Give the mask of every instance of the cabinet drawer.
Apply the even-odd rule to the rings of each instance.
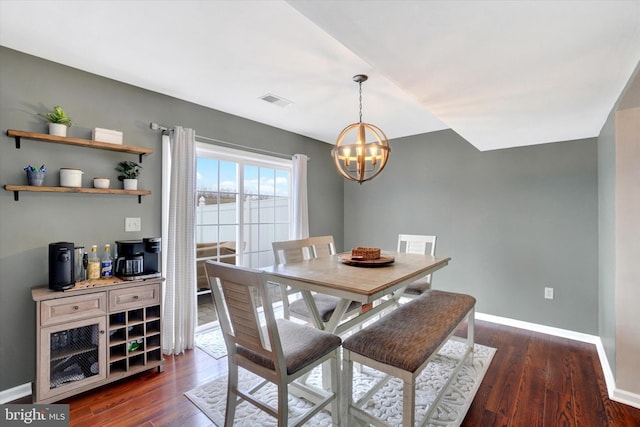
[[[159,283],[154,285],[148,285],[123,289],[113,290],[109,292],[109,308],[110,312],[119,311],[137,307],[156,304],[160,304],[160,287]]]
[[[72,297],[55,299],[42,301],[40,310],[41,320],[41,326],[45,326],[63,323],[102,315],[106,315],[107,310],[106,305],[106,292],[101,292],[85,295],[80,295]]]

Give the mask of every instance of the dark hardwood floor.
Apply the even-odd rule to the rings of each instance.
[[[607,391],[595,346],[589,344],[476,320],[476,342],[498,349],[462,426],[573,426],[580,427],[621,426],[640,426],[640,410],[608,399]],[[165,372],[159,374],[154,370],[60,402],[70,404],[71,426],[211,426],[212,422],[182,394],[209,378],[218,376],[226,371],[226,358],[216,360],[196,348],[180,356],[166,357]]]

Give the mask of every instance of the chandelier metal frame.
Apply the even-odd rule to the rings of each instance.
[[[383,131],[376,126],[362,121],[362,83],[368,79],[368,75],[358,74],[353,77],[354,81],[359,84],[359,121],[349,125],[342,130],[337,139],[335,146],[331,151],[334,162],[339,173],[348,180],[355,181],[361,184],[376,177],[385,167],[389,157],[390,149],[389,141]],[[355,138],[351,139],[353,134]]]

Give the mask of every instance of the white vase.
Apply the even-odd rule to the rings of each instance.
[[[49,134],[57,136],[66,137],[67,131],[67,126],[63,124],[57,123],[49,123]]]
[[[124,187],[125,190],[137,190],[137,179],[123,179]]]

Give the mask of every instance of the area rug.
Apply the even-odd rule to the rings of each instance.
[[[195,343],[196,347],[205,352],[216,359],[219,359],[226,356],[227,352],[221,329],[217,323],[214,327],[198,332],[195,336]]]
[[[469,408],[495,353],[495,349],[475,344],[473,364],[465,364],[451,384],[430,419],[428,426],[460,426]],[[421,420],[440,389],[446,382],[464,351],[465,346],[460,342],[448,341],[418,379],[416,386],[416,420]],[[226,400],[226,375],[208,380],[200,386],[184,394],[218,426],[223,426]],[[366,410],[375,416],[381,418],[391,425],[401,425],[402,409],[401,397],[402,393],[402,382],[394,378],[366,403]],[[242,402],[237,407],[235,425],[246,426],[277,426],[276,420],[247,402]],[[381,378],[384,374],[364,366],[361,372],[354,372],[354,392],[361,396],[368,390],[376,379]],[[309,406],[308,402],[289,395],[289,416],[294,417]],[[241,369],[239,376],[239,388],[246,389],[260,382],[258,377]],[[331,417],[326,411],[320,411],[305,426],[331,426]],[[260,393],[261,398],[275,406],[277,399],[275,387],[266,386]],[[310,382],[320,383],[321,377],[319,370],[314,370],[309,378]]]

